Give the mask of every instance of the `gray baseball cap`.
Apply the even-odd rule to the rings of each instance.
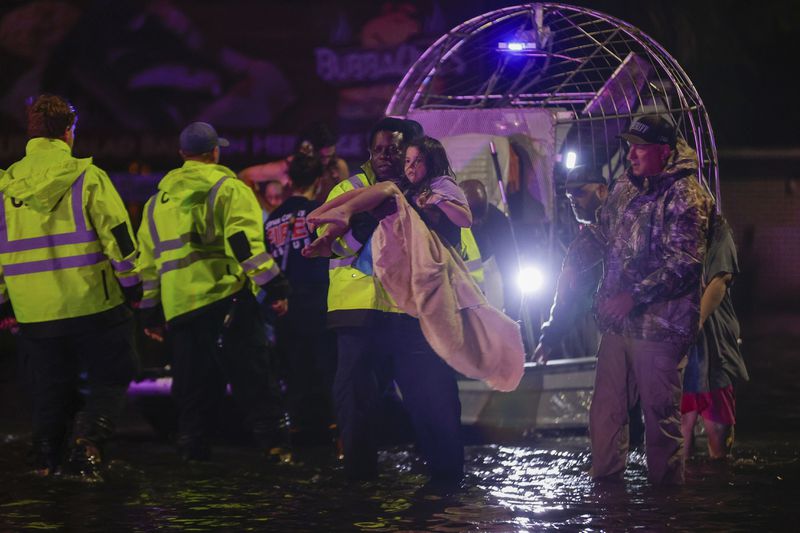
[[[210,152],[218,146],[223,147],[229,146],[228,140],[218,136],[217,132],[213,126],[204,122],[195,122],[188,125],[180,134],[179,141],[181,150],[185,153],[191,155],[197,155]]]

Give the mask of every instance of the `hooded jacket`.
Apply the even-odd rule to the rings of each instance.
[[[608,331],[632,338],[671,343],[688,347],[695,339],[699,328],[699,308],[701,292],[701,279],[706,251],[707,236],[713,204],[712,196],[697,182],[697,153],[680,138],[661,173],[656,176],[640,178],[627,173],[615,182],[600,215],[600,226],[608,241],[604,261],[605,274],[596,298],[597,309],[604,300],[624,291],[629,292],[637,305],[620,324],[607,317],[598,314],[598,323],[602,331]]]
[[[10,299],[16,319],[28,330],[36,329],[33,325],[54,326],[53,321],[73,320],[66,329],[75,333],[74,319],[103,314],[119,307],[124,301],[123,287],[130,289],[140,284],[132,262],[136,254],[136,246],[127,212],[121,199],[106,173],[92,164],[91,158],[78,159],[72,156],[70,146],[60,139],[34,138],[27,143],[25,157],[12,165],[0,179],[0,302]],[[116,310],[117,318],[130,316],[130,311]]]
[[[252,191],[226,166],[189,160],[181,167],[170,172],[160,181],[157,193],[145,204],[143,220],[138,233],[141,251],[138,262],[144,286],[141,309],[153,309],[161,305],[167,321],[205,307],[232,295],[249,286],[248,277],[258,286],[263,287],[278,277],[280,272],[271,255],[265,250],[261,209]],[[275,298],[286,297],[275,288],[269,296]]]

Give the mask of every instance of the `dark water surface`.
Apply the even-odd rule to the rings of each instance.
[[[680,488],[653,488],[647,483],[643,454],[634,451],[624,484],[597,486],[588,479],[589,447],[585,435],[541,435],[512,443],[471,445],[467,449],[467,478],[461,491],[451,494],[432,494],[424,491],[424,471],[410,446],[393,447],[381,454],[381,476],[374,484],[345,484],[341,466],[331,446],[305,446],[296,451],[293,464],[268,464],[255,448],[229,443],[216,447],[212,463],[188,465],[178,462],[171,445],[156,436],[132,411],[107,452],[111,460],[103,482],[91,483],[61,478],[41,479],[30,474],[24,463],[29,435],[22,402],[4,393],[0,426],[0,531],[39,530],[72,531],[414,531],[666,531],[800,531],[800,432],[797,396],[800,363],[797,359],[799,338],[763,338],[747,356],[753,380],[738,390],[739,420],[734,458],[726,463],[709,462],[702,449],[687,468],[687,485]]]

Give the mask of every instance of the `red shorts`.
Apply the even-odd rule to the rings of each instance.
[[[733,386],[729,385],[728,387],[713,390],[709,392],[701,393],[684,393],[682,397],[681,406],[681,413],[697,412],[705,419],[722,424],[729,425],[735,425],[735,402]]]

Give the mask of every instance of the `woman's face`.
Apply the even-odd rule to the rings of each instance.
[[[407,148],[404,168],[407,179],[413,184],[417,184],[426,178],[427,170],[424,156],[421,153],[417,147],[412,146]]]

